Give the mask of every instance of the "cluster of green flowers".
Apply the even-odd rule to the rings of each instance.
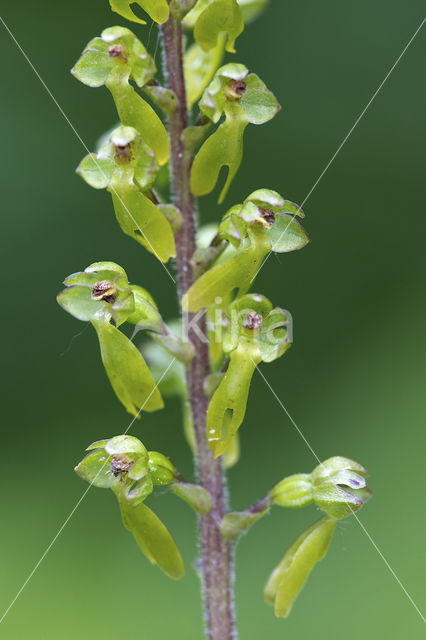
[[[257,365],[277,360],[291,345],[288,314],[259,293],[248,293],[264,260],[270,252],[285,253],[303,248],[310,240],[300,221],[305,217],[300,207],[271,189],[257,189],[241,203],[231,207],[211,234],[202,230],[192,264],[197,279],[181,299],[184,314],[206,313],[211,375],[203,382],[209,399],[206,439],[215,457],[223,456],[226,467],[236,463],[240,454],[239,430],[245,416],[251,380]],[[122,231],[164,263],[176,256],[175,237],[183,222],[180,210],[164,201],[164,169],[169,165],[170,141],[161,116],[171,117],[177,107],[177,97],[156,80],[156,63],[132,31],[116,25],[89,42],[71,73],[88,87],[107,87],[114,101],[120,123],[102,139],[96,151],[83,158],[76,172],[92,187],[110,191],[115,214]],[[162,25],[173,11],[195,38],[185,53],[184,66],[188,110],[198,102],[198,119],[184,131],[182,142],[191,159],[190,187],[194,197],[214,191],[222,168],[229,168],[218,199],[222,203],[242,161],[244,132],[248,124],[260,125],[272,119],[281,106],[259,77],[239,63],[222,64],[225,52],[235,52],[234,44],[247,22],[258,15],[268,0],[128,0],[110,0],[111,8],[125,19],[144,24],[133,8],[137,4],[156,22]],[[185,433],[190,446],[194,448],[194,432],[190,416],[184,370],[196,353],[187,335],[181,335],[176,323],[165,324],[153,296],[139,285],[130,284],[125,270],[114,262],[97,262],[65,279],[65,288],[58,296],[59,305],[79,320],[92,323],[99,341],[102,362],[114,392],[127,411],[135,416],[163,408],[163,396],[176,393],[183,400]],[[314,503],[327,514],[297,539],[271,576],[265,590],[266,600],[274,604],[277,616],[286,616],[314,564],[326,554],[337,520],[356,511],[370,495],[365,486],[366,469],[349,459],[334,457],[319,465],[311,474],[297,474],[280,481],[262,501],[247,511],[228,513],[220,524],[223,536],[231,541],[276,505],[294,508]],[[149,452],[137,438],[123,435],[93,443],[75,471],[93,486],[112,489],[118,500],[125,527],[131,531],[144,554],[175,579],[183,574],[183,561],[169,531],[144,502],[158,486],[167,486],[202,515],[212,509],[211,495],[201,487],[184,482],[169,459],[159,452]],[[143,354],[120,328],[125,322],[149,333]]]

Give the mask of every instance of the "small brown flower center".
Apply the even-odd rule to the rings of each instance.
[[[132,159],[132,155],[130,143],[125,145],[115,145],[115,160],[117,164],[124,165],[129,164]]]
[[[269,229],[274,223],[275,221],[275,214],[273,210],[272,209],[268,209],[260,208],[260,215],[262,223]]]
[[[92,293],[91,295],[92,299],[99,301],[103,301],[109,303],[115,302],[117,295],[117,290],[113,283],[107,280],[96,282],[92,289]]]
[[[253,330],[261,328],[263,323],[263,319],[262,315],[256,312],[251,312],[246,315],[244,319],[243,324],[246,328]]]
[[[109,56],[112,58],[117,58],[119,57],[127,61],[127,57],[126,55],[127,51],[125,47],[121,44],[114,44],[116,45],[111,45],[108,49]]]
[[[117,477],[122,481],[123,477],[127,474],[133,463],[133,462],[126,457],[117,455],[111,459],[110,468],[112,474]]]
[[[230,80],[226,86],[225,91],[226,96],[229,101],[236,101],[240,100],[245,93],[246,93],[247,87],[246,83],[242,80]]]

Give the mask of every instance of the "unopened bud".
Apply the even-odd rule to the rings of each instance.
[[[366,488],[365,478],[368,474],[367,470],[356,462],[342,457],[337,456],[329,459],[317,466],[311,475],[313,486],[313,501],[332,518],[340,519],[347,516],[361,508],[366,501],[371,497],[371,491]]]
[[[302,507],[311,503],[313,498],[312,493],[312,482],[309,474],[296,474],[283,479],[273,488],[270,494],[271,501],[275,504],[285,507]]]

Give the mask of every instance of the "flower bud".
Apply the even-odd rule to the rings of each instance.
[[[317,466],[311,475],[313,486],[313,501],[332,518],[341,519],[357,511],[371,496],[371,491],[366,488],[365,478],[368,474],[367,470],[359,464],[347,458],[337,456],[329,459]]]
[[[308,474],[296,474],[283,479],[273,488],[270,495],[271,501],[275,504],[285,507],[302,507],[311,503],[313,499],[312,492],[313,486],[312,488],[311,476]]]

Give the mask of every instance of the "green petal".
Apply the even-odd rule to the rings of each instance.
[[[160,24],[164,23],[169,18],[169,8],[167,0],[110,0],[111,9],[128,20],[142,24],[146,24],[147,22],[137,17],[130,7],[133,4],[137,4],[148,14],[151,19]]]
[[[136,416],[142,411],[154,411],[164,406],[160,393],[150,372],[142,356],[137,348],[127,337],[111,324],[97,316],[91,320],[98,334],[103,364],[115,393],[128,412]]]
[[[278,253],[283,253],[303,248],[310,240],[308,235],[304,229],[294,217],[286,214],[278,213],[275,216],[275,221],[266,233],[272,245],[271,251]]]
[[[88,482],[92,485],[101,488],[110,488],[114,478],[110,470],[110,457],[102,447],[91,452],[75,467],[75,471],[80,477]]]
[[[217,0],[208,6],[197,19],[194,29],[194,37],[197,43],[206,51],[213,49],[216,45],[220,34],[224,32],[227,33],[227,38],[226,51],[235,53],[234,44],[236,39],[242,32],[244,28],[244,21],[242,12],[237,0]]]
[[[108,49],[108,45],[100,38],[94,38],[87,46],[82,55],[73,68],[71,72],[79,81],[91,87],[99,87],[105,84],[114,66],[114,60],[109,56]]]
[[[57,302],[63,309],[81,321],[90,321],[96,313],[98,313],[104,307],[104,303],[101,301],[93,300],[91,296],[91,288],[84,286],[74,285],[66,287],[57,297]]]
[[[120,500],[120,506],[124,525],[133,535],[137,543],[142,551],[152,563],[156,564],[170,577],[176,579],[180,578],[184,572],[184,567],[182,558],[176,545],[172,537],[160,519],[143,503],[133,506],[128,503],[124,500]]]
[[[247,89],[245,93],[242,97],[239,103],[243,110],[247,119],[250,123],[258,125],[266,123],[273,118],[280,109],[280,105],[272,92],[267,89],[265,85],[256,74],[250,74],[246,79]]]
[[[264,591],[266,601],[275,605],[275,616],[280,617],[287,617],[290,612],[296,598],[300,592],[315,564],[325,556],[335,529],[336,521],[324,518],[312,526],[296,540],[287,552],[281,562],[271,575]]]
[[[169,223],[165,217],[154,203],[128,181],[124,181],[117,172],[113,177],[109,190],[112,196],[116,217],[123,231],[144,246],[160,260],[166,262],[175,255],[175,246],[173,233]]]

